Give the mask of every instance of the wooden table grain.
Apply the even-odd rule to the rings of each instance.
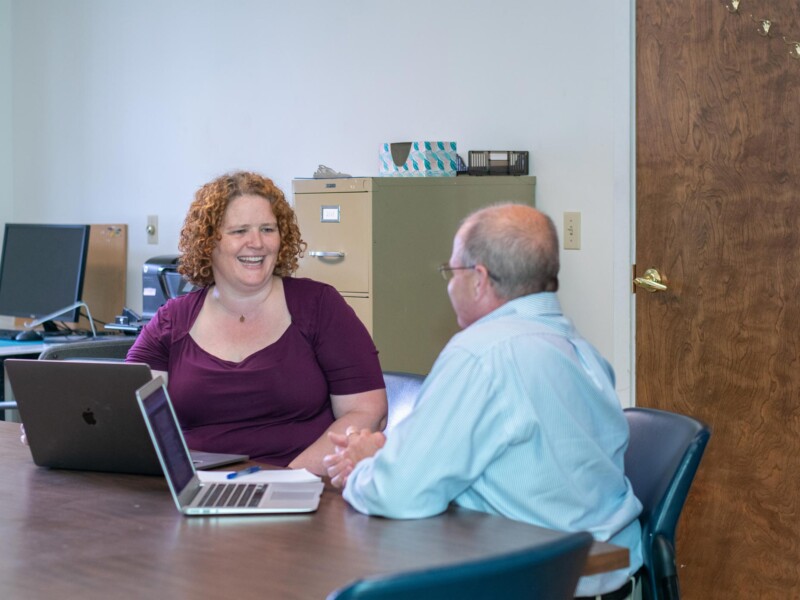
[[[51,470],[34,466],[28,449],[19,442],[19,425],[0,421],[0,542],[4,550],[0,565],[0,598],[160,598],[221,598],[298,599],[323,598],[334,589],[362,577],[464,561],[516,550],[558,537],[561,533],[477,512],[454,508],[436,517],[418,520],[393,520],[365,516],[353,510],[332,487],[325,488],[318,511],[309,515],[185,518],[177,511],[162,477]],[[595,542],[584,573],[590,574],[622,568],[628,565],[628,549]]]

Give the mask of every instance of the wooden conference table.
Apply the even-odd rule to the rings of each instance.
[[[428,519],[403,521],[364,516],[351,509],[334,488],[325,488],[318,512],[301,516],[183,517],[176,509],[162,477],[50,470],[34,466],[28,449],[19,442],[19,424],[0,422],[0,581],[0,598],[193,598],[323,599],[331,591],[361,577],[458,562],[517,550],[564,534],[482,513],[452,508],[442,515]],[[628,550],[614,545],[595,542],[584,573],[590,574],[622,568],[628,565]]]

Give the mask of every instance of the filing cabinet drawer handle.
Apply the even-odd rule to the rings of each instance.
[[[328,258],[345,258],[345,252],[327,251],[309,251],[309,256],[313,257]]]

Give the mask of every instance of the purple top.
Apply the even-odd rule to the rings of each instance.
[[[330,395],[354,394],[385,387],[376,349],[366,329],[337,291],[329,285],[302,278],[283,278],[283,288],[292,323],[277,341],[236,363],[215,357],[196,344],[189,332],[202,307],[209,288],[198,290],[168,301],[145,327],[127,355],[127,361],[147,363],[154,370],[167,371],[169,393],[189,447],[197,450],[248,454],[253,459],[284,467],[319,437],[334,421]]]

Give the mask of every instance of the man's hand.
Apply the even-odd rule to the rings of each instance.
[[[372,432],[367,429],[359,430],[351,426],[346,429],[344,435],[331,432],[327,435],[335,447],[335,453],[324,457],[323,462],[332,483],[336,487],[343,488],[346,484],[347,479],[357,463],[365,458],[373,456],[385,444],[386,438],[382,432]]]

